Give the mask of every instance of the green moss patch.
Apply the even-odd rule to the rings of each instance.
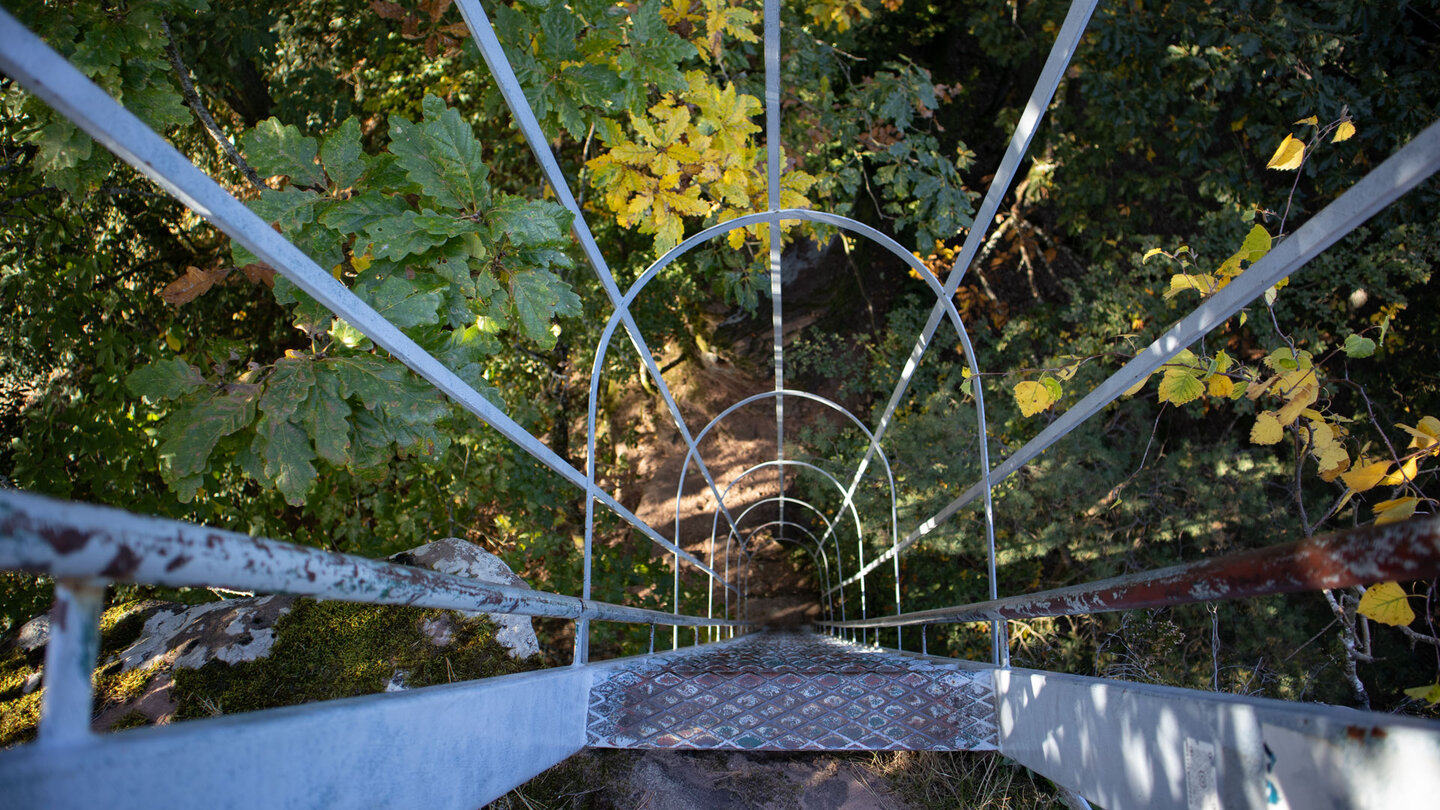
[[[43,647],[27,654],[15,648],[0,656],[0,747],[8,747],[34,738],[40,710],[40,689],[28,694],[23,693],[24,684],[38,669],[43,657]]]
[[[396,670],[404,670],[408,688],[501,675],[538,668],[538,658],[516,662],[494,638],[495,626],[487,620],[467,620],[449,611],[301,600],[275,624],[276,642],[267,658],[235,664],[213,661],[196,670],[176,670],[174,694],[180,718],[228,714],[382,692]],[[448,618],[454,634],[450,644],[439,648],[424,634],[423,624]]]

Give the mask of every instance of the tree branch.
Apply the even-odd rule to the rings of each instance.
[[[220,129],[203,104],[190,78],[189,72],[182,60],[168,21],[162,18],[162,27],[167,38],[166,51],[180,82],[184,99],[212,138],[236,167],[257,189],[264,190],[268,188],[255,171],[242,157],[228,138]]]

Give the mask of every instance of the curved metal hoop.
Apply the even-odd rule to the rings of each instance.
[[[854,232],[880,244],[907,264],[929,285],[955,328],[972,375],[977,412],[977,430],[982,478],[984,482],[985,519],[992,583],[994,578],[994,555],[993,509],[989,481],[989,459],[982,385],[978,364],[970,339],[954,303],[939,282],[917,258],[892,238],[868,226],[846,217],[804,209],[782,209],[746,215],[707,228],[689,237],[654,262],[630,287],[607,323],[599,341],[592,369],[587,426],[587,479],[593,487],[595,450],[594,445],[599,379],[613,334],[641,290],[667,266],[695,247],[715,237],[749,225],[788,220],[812,221]],[[896,507],[893,480],[888,461],[874,434],[843,407],[825,402],[848,416],[865,432],[871,448],[879,452],[891,485],[892,546],[897,606],[899,602],[899,555]],[[587,496],[586,553],[585,567],[589,572],[593,532],[593,498]],[[705,434],[703,430],[694,439],[682,470],[682,486],[691,456]],[[868,450],[845,501],[851,501],[870,454]],[[768,395],[774,397],[804,394],[780,388]],[[678,562],[677,558],[675,603],[678,609]],[[859,579],[863,596],[866,586],[862,575]],[[863,542],[859,566],[864,570]],[[910,363],[918,364],[918,357],[912,356]],[[676,538],[678,542],[678,512]]]
[[[758,470],[779,466],[795,466],[818,472],[833,483],[842,496],[841,512],[844,508],[844,488],[834,476],[822,468],[807,462],[787,459],[777,459],[759,463],[744,471],[727,484],[721,498],[728,497],[731,488]],[[805,505],[821,517],[827,526],[826,538],[833,535],[833,524],[820,510],[806,502],[791,498],[782,493],[775,498],[764,500],[750,506],[736,519],[736,525],[743,523],[744,517],[752,509],[761,504],[789,501]],[[718,523],[718,514],[712,517],[712,529],[709,564],[714,570],[714,556]],[[849,506],[856,526],[857,538],[863,537],[862,523],[854,504],[850,502]],[[835,539],[837,569],[837,581],[843,579],[843,572],[838,535]],[[725,558],[728,580],[729,541],[727,537]],[[844,615],[844,590],[840,588],[841,611]],[[827,598],[835,590],[827,587]],[[728,605],[729,590],[724,594]],[[711,591],[711,605],[713,606],[713,585]]]
[[[753,557],[753,553],[746,553],[746,548],[756,533],[775,526],[786,526],[798,529],[806,533],[817,545],[813,549],[800,540],[782,535],[771,535],[776,542],[792,544],[808,552],[813,562],[821,564],[821,569],[824,576],[824,582],[828,585],[828,562],[818,540],[806,527],[788,520],[775,520],[757,526],[746,532],[740,544],[741,552],[747,562],[743,578],[744,584],[741,589],[744,603],[748,609],[748,579],[751,566],[749,562]],[[823,599],[819,604],[825,609],[825,603]],[[819,550],[820,558],[816,559],[816,550]],[[833,611],[827,609],[827,613],[833,617]],[[746,611],[740,610],[741,615]]]
[[[740,545],[743,555],[746,546],[755,533],[774,526],[788,526],[799,530],[804,533],[816,544],[815,548],[810,548],[797,539],[781,535],[773,537],[776,541],[794,544],[809,552],[813,560],[821,563],[821,570],[823,577],[822,589],[828,589],[829,577],[828,558],[814,533],[806,527],[789,520],[774,520],[749,529]],[[834,615],[832,600],[825,598],[822,590],[821,606],[830,617]],[[749,599],[746,589],[742,587],[742,598]],[[747,561],[753,555],[745,554]],[[748,573],[744,576],[748,585]],[[800,505],[804,502],[791,501]],[[819,555],[818,561],[816,557],[817,551]]]
[[[743,523],[746,516],[753,510],[762,506],[783,502],[791,503],[808,509],[822,520],[828,528],[832,524],[820,509],[806,501],[779,495],[756,502],[747,507],[736,519],[737,524]],[[723,558],[727,577],[729,576],[730,546],[731,540],[737,537],[736,531],[729,529]],[[832,605],[831,610],[833,614],[834,595],[829,586],[830,581],[828,567],[825,575],[826,587],[825,600]],[[707,607],[707,617],[713,617],[713,602],[714,590],[712,586]],[[729,590],[724,590],[723,594],[725,599],[724,615],[729,616]],[[839,566],[839,543],[838,537],[834,540],[837,553],[837,579],[842,576]],[[808,529],[797,523],[785,519],[784,524],[795,526],[811,534]],[[715,543],[714,539],[715,531],[712,527],[711,563],[712,569]],[[843,588],[841,594],[841,620],[844,621]]]

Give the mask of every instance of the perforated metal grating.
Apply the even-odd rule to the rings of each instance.
[[[836,750],[995,750],[996,742],[991,672],[929,658],[886,652],[807,633],[768,632],[662,664],[639,663],[598,676],[590,692],[587,734],[590,746],[622,748],[719,749],[801,751]]]

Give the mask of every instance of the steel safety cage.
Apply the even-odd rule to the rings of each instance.
[[[0,546],[0,566],[56,576],[56,616],[46,654],[47,685],[38,751],[57,750],[87,739],[91,685],[104,583],[115,580],[276,590],[381,604],[406,604],[576,619],[576,665],[588,663],[588,621],[626,621],[652,627],[670,624],[676,648],[680,628],[722,627],[733,636],[741,622],[680,614],[679,564],[691,565],[728,596],[745,590],[713,569],[714,528],[724,516],[729,540],[743,535],[699,449],[707,432],[738,407],[773,399],[776,427],[774,466],[779,487],[777,527],[798,525],[786,518],[786,458],[785,404],[804,399],[836,410],[862,430],[867,447],[842,498],[836,519],[814,540],[828,581],[824,547],[878,455],[891,496],[890,547],[866,562],[863,533],[857,521],[858,568],[848,576],[838,576],[822,585],[826,597],[858,582],[862,617],[834,619],[820,623],[833,633],[957,621],[989,621],[999,703],[1019,761],[1105,797],[1115,780],[1057,762],[1046,729],[1067,728],[1046,705],[1101,687],[1079,679],[1008,669],[1007,619],[1177,604],[1434,575],[1440,567],[1440,522],[1433,520],[1345,532],[1214,560],[1028,595],[998,596],[992,491],[1001,483],[1188,346],[1440,168],[1440,123],[1433,124],[1184,318],[995,468],[990,467],[980,367],[952,297],[977,254],[1096,8],[1097,0],[1074,0],[944,285],[895,240],[843,216],[781,207],[780,9],[778,0],[763,3],[767,210],[707,228],[665,254],[622,296],[478,0],[459,0],[457,6],[556,197],[573,215],[574,235],[613,307],[592,370],[585,472],[577,471],[262,221],[4,11],[0,11],[0,69],[371,339],[464,408],[580,490],[587,506],[582,597],[504,588],[386,563],[23,494],[0,493],[0,532],[13,539]],[[792,219],[830,225],[870,238],[914,268],[937,299],[874,429],[834,402],[786,387],[783,352],[782,224]],[[629,308],[644,286],[684,252],[736,227],[768,226],[774,389],[734,404],[692,435]],[[693,460],[715,501],[710,566],[686,550],[678,527],[668,540],[596,485],[594,441],[598,382],[610,340],[622,325],[687,447],[676,503]],[[980,480],[900,538],[893,475],[882,442],[942,319],[951,321],[974,379]],[[983,502],[990,600],[908,615],[900,609],[899,557],[977,499]],[[594,506],[598,502],[673,556],[675,585],[670,613],[590,601]],[[888,561],[895,570],[895,616],[869,616],[865,606],[866,578]],[[576,698],[598,664],[570,672],[542,674],[546,682],[565,680],[568,700]],[[1132,690],[1113,699],[1163,707],[1160,690]],[[1215,716],[1231,717],[1241,700],[1217,695]],[[312,710],[331,724],[350,716],[344,706]],[[1337,727],[1346,715],[1297,707]],[[546,762],[567,746],[541,744]],[[440,705],[446,698],[433,693],[415,698]],[[1096,729],[1116,719],[1090,714]],[[1398,721],[1387,727],[1409,734],[1415,730]],[[173,740],[186,736],[166,733],[147,738]]]

